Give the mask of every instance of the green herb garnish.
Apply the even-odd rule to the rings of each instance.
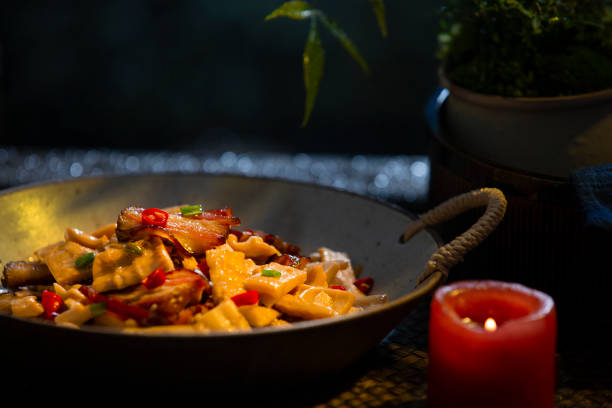
[[[141,247],[136,244],[130,242],[126,244],[125,249],[129,252],[135,255],[139,256],[143,254],[143,251]]]
[[[78,257],[75,261],[74,263],[77,268],[81,268],[86,267],[92,264],[96,255],[92,252],[90,252]]]
[[[106,313],[107,308],[106,307],[106,303],[104,302],[98,302],[90,305],[90,312],[92,316],[93,317],[97,317],[102,315]]]
[[[261,273],[262,276],[272,277],[276,277],[277,278],[281,276],[281,272],[277,271],[278,270],[264,269]]]
[[[193,205],[182,207],[180,209],[182,215],[185,216],[191,216],[198,215],[202,214],[203,210],[203,209],[202,205],[198,204],[199,205]]]

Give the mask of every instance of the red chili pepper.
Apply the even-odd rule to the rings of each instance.
[[[360,279],[356,280],[353,284],[364,294],[368,294],[372,288],[374,284],[374,280],[370,277]]]
[[[128,318],[132,318],[138,321],[141,321],[149,318],[149,311],[140,307],[129,305],[119,299],[109,298],[98,293],[90,287],[84,285],[79,288],[79,291],[85,295],[91,303],[105,302],[107,310],[116,314],[123,319]]]
[[[109,298],[106,302],[107,309],[123,317],[133,318],[138,321],[146,320],[149,316],[149,311],[143,308],[136,306],[129,305],[118,299]]]
[[[142,215],[142,221],[141,219],[142,224],[162,227],[166,226],[168,218],[168,213],[162,210],[155,208],[150,208],[143,210]]]
[[[165,273],[160,267],[152,272],[144,279],[140,282],[148,289],[151,290],[163,285],[167,278]]]
[[[63,305],[63,301],[61,297],[55,293],[45,289],[42,293],[42,300],[41,302],[44,310],[44,314],[45,318],[52,320],[62,306]]]
[[[340,285],[333,285],[328,287],[331,289],[333,289],[346,291],[346,288],[344,286]]]
[[[236,295],[231,298],[237,306],[251,305],[259,303],[259,296],[257,291],[253,290],[250,290],[244,293]]]
[[[106,297],[98,293],[91,288],[91,287],[83,285],[83,286],[79,287],[79,290],[89,301],[91,303],[105,302],[107,299]]]

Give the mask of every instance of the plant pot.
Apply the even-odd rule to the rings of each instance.
[[[581,167],[612,162],[612,89],[572,96],[544,98],[511,98],[475,93],[451,83],[444,75],[440,75],[440,83],[449,93],[446,103],[445,120],[452,131],[453,142],[458,148],[479,158],[508,168],[554,178],[566,179],[572,170]]]
[[[589,132],[575,134],[559,125],[580,122],[574,129],[597,129],[612,119],[612,90],[589,95],[583,103],[577,103],[578,98],[565,98],[534,101],[479,95],[450,86],[442,86],[431,96],[426,112],[431,136],[431,177],[429,200],[431,206],[460,193],[484,186],[496,187],[503,191],[508,201],[506,216],[493,234],[454,268],[451,279],[495,279],[521,283],[548,293],[555,299],[559,314],[560,346],[590,345],[606,336],[596,334],[612,322],[612,318],[601,306],[612,283],[605,258],[610,249],[610,233],[585,228],[577,195],[568,178],[569,172],[578,165],[570,153],[580,137]],[[473,219],[466,215],[438,229],[443,238],[463,229]],[[610,128],[606,148],[609,153],[612,134]]]

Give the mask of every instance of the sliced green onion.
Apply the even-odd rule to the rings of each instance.
[[[203,210],[203,209],[202,205],[198,204],[199,205],[194,205],[182,207],[180,209],[182,215],[185,216],[191,216],[198,215],[202,214]]]
[[[76,267],[80,268],[88,266],[93,263],[95,256],[94,252],[90,252],[78,257],[74,262]]]
[[[274,277],[278,277],[277,278],[281,276],[281,272],[277,271],[278,270],[264,269],[261,273],[262,276]]]
[[[130,242],[126,244],[125,249],[129,252],[131,253],[139,256],[143,254],[143,251],[141,247],[136,244]]]
[[[97,317],[102,315],[106,313],[106,303],[104,302],[98,302],[90,305],[90,312],[92,316],[93,317]]]

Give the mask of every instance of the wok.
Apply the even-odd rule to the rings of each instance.
[[[355,265],[363,265],[362,276],[372,276],[375,280],[374,293],[388,294],[388,303],[371,310],[343,317],[298,323],[286,328],[265,328],[246,333],[224,333],[201,335],[133,335],[100,328],[68,329],[0,314],[0,329],[4,360],[35,361],[48,360],[51,354],[59,367],[82,370],[84,360],[88,367],[107,367],[141,376],[157,376],[169,368],[184,375],[225,377],[238,375],[242,378],[264,377],[273,373],[288,378],[334,372],[357,360],[378,343],[401,321],[416,303],[426,298],[443,281],[445,273],[469,250],[478,244],[499,222],[505,209],[503,195],[492,204],[490,189],[469,193],[441,206],[446,211],[433,210],[420,217],[368,198],[319,186],[279,180],[223,175],[191,174],[157,175],[107,176],[38,184],[5,191],[0,194],[0,217],[3,225],[0,237],[0,259],[5,261],[25,259],[37,248],[62,238],[66,227],[71,226],[88,231],[115,221],[120,210],[130,205],[161,208],[182,203],[204,203],[206,208],[232,207],[245,228],[258,229],[275,234],[301,247],[303,255],[323,246],[349,253]],[[447,219],[466,209],[484,205],[489,207],[469,234],[460,236],[461,246],[444,246],[427,226]]]

